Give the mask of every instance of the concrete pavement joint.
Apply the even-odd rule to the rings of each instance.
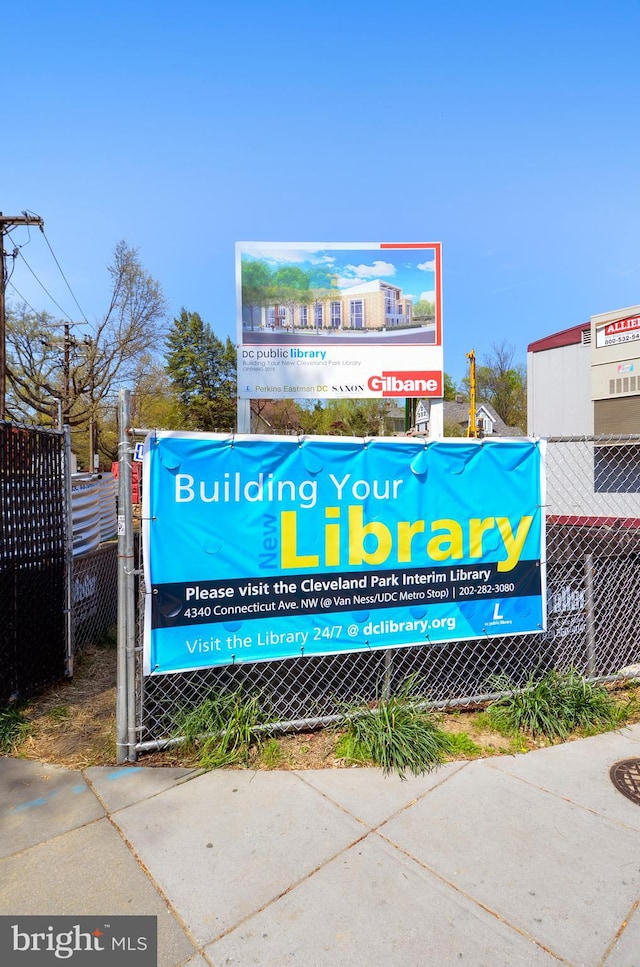
[[[217,942],[249,921],[289,894],[329,865],[342,855],[350,851],[363,842],[371,835],[372,831],[368,829],[363,835],[335,853],[299,879],[290,884],[282,891],[246,915],[213,938],[207,941],[207,947]]]
[[[544,944],[537,940],[526,931],[502,916],[497,912],[472,895],[468,893],[445,876],[416,857],[411,853],[377,830],[372,833],[414,863],[432,875],[441,882],[452,889],[461,896],[490,915],[496,920],[538,947],[567,967],[578,967],[573,962],[567,960]]]
[[[116,823],[112,819],[108,813],[106,819],[119,836],[124,844],[131,854],[141,870],[175,921],[182,929],[197,952],[204,956],[202,947],[195,938],[190,929],[177,912],[173,905],[150,872],[146,865],[142,860],[133,846]],[[192,954],[185,963],[187,963],[194,955]]]
[[[620,926],[605,952],[597,967],[604,967],[608,958],[615,948],[627,927],[630,921],[634,916],[640,905],[640,897],[632,906],[622,922]]]
[[[487,762],[487,765],[504,776],[521,782],[527,786],[549,796],[573,806],[598,818],[614,825],[633,832],[637,832],[636,827],[630,826],[623,821],[607,815],[592,807],[590,807],[567,796],[562,795],[525,777],[504,771],[495,766],[493,762]]]
[[[466,761],[460,763],[459,768],[447,775],[442,777],[439,781],[412,800],[405,804],[373,826],[367,823],[360,817],[353,813],[340,803],[335,800],[326,792],[317,788],[312,782],[305,778],[304,771],[298,771],[293,773],[315,792],[320,794],[324,798],[333,805],[336,806],[348,816],[365,826],[369,830],[373,832],[377,831],[381,826],[387,823],[421,801],[435,790],[441,787],[454,776],[458,774],[471,763]]]

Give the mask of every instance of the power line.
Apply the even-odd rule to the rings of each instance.
[[[52,257],[64,281],[67,288],[80,312],[83,320],[86,325],[95,332],[95,326],[90,323],[85,314],[76,297],[55,253],[44,229],[44,225],[40,219],[39,227]],[[50,299],[62,313],[65,317],[71,321],[71,317],[66,312],[52,296],[38,277],[23,254],[21,250],[24,244],[27,244],[32,240],[29,232],[28,242],[21,245],[16,244],[12,255],[15,263],[17,256],[20,255],[31,273]],[[23,214],[29,221],[25,222],[29,231],[30,221],[31,218],[38,219],[38,216],[28,210],[24,210]],[[21,296],[26,304],[35,312],[37,311]],[[8,235],[10,232],[15,225],[7,230]],[[12,286],[17,293],[18,291],[12,283]]]
[[[7,282],[22,301],[34,314],[38,315],[38,310],[35,309],[27,300],[17,288],[13,282],[12,283],[8,278]]]
[[[18,253],[33,276],[49,298],[65,317],[71,322],[74,322],[71,318],[55,299],[41,281],[24,256],[21,252]]]
[[[43,227],[41,230],[47,245],[56,264],[75,303],[81,314],[84,321],[90,328],[94,328],[89,322],[72,289],[51,246]]]

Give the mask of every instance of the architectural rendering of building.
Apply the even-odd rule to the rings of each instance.
[[[379,331],[413,326],[412,302],[399,288],[381,280],[377,279],[338,290],[312,292],[305,299],[298,302],[293,299],[282,300],[279,304],[260,307],[260,328],[275,330],[332,330]],[[252,319],[248,318],[245,324],[253,325]]]

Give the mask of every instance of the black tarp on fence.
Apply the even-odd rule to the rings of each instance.
[[[64,440],[61,433],[0,422],[0,707],[6,706],[9,701],[30,696],[39,688],[64,677],[66,648],[65,545]]]

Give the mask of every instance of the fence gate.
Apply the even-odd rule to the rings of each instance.
[[[59,432],[30,428],[0,421],[0,600],[2,607],[0,626],[0,707],[4,707],[12,700],[28,697],[41,687],[64,677],[67,646],[66,624],[68,612],[65,575],[67,563],[65,511],[64,436]]]

